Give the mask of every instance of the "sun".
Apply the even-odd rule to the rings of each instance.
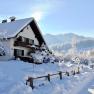
[[[42,19],[43,15],[44,14],[40,11],[37,11],[33,13],[32,16],[33,17],[34,17],[36,21],[40,21]]]

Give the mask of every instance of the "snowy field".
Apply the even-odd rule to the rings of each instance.
[[[24,62],[22,61],[12,60],[10,61],[0,61],[0,94],[91,94],[87,91],[89,90],[93,88],[94,88],[94,74],[93,69],[91,69],[89,68],[84,66],[82,70],[81,68],[81,73],[79,74],[68,76],[64,75],[62,80],[58,79],[60,78],[58,77],[51,79],[51,82],[49,82],[46,80],[40,81],[40,86],[39,84],[38,86],[36,81],[33,83],[37,86],[32,90],[32,88],[27,85],[26,84],[26,78],[27,80],[28,76],[39,77],[37,76],[47,75],[49,73],[55,73],[61,70],[62,71],[70,71],[77,68],[77,65],[73,65],[69,63],[63,64],[59,64],[59,66],[56,62],[56,64],[48,63],[50,64],[43,64],[37,65],[29,63]]]

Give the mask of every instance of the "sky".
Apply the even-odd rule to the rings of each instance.
[[[1,0],[0,3],[0,22],[3,19],[7,19],[11,16],[16,16],[16,19],[20,19],[24,18],[33,17],[35,18],[39,26],[42,33],[45,34],[47,33],[52,34],[58,34],[69,33],[73,33],[90,37],[94,37],[94,0]]]

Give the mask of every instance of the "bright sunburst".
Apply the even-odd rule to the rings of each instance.
[[[37,11],[33,13],[32,16],[33,17],[34,17],[36,21],[40,21],[42,19],[43,13],[41,11]]]

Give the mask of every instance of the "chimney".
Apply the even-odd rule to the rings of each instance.
[[[3,20],[2,19],[2,23],[7,23],[7,19]]]
[[[9,18],[11,22],[15,21],[16,17],[14,16],[13,16]]]

